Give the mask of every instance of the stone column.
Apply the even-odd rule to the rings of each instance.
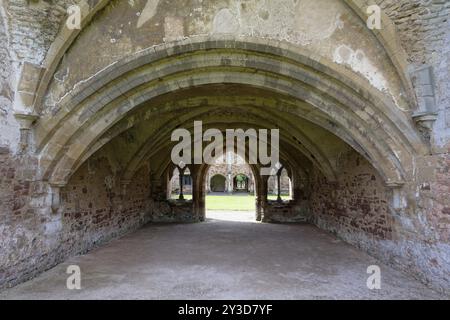
[[[267,198],[268,192],[267,193],[268,185],[268,176],[260,176],[258,182],[256,190],[255,188],[256,194],[256,221],[263,221],[264,219],[267,202]]]
[[[277,175],[277,201],[281,203],[282,202],[281,193],[281,177],[283,168],[282,167],[278,170]]]
[[[179,166],[178,168],[179,172],[179,183],[180,187],[179,200],[184,200],[184,191],[183,193],[184,185],[184,174],[186,167],[183,169],[182,170]]]
[[[205,221],[206,216],[205,195],[206,188],[205,187],[206,183],[205,183],[204,179],[208,177],[207,173],[205,172],[205,168],[203,168],[198,165],[194,165],[191,169],[192,183],[193,183],[192,187],[193,203],[193,211],[195,215],[197,222]]]

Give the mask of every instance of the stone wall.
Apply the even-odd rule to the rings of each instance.
[[[66,15],[66,10],[69,6],[80,2],[80,0],[41,0],[37,1],[23,0],[3,0],[5,9],[9,15],[10,43],[10,47],[18,61],[25,61],[40,64],[44,59],[48,49],[56,37]]]
[[[387,263],[409,274],[437,289],[448,292],[450,287],[450,267],[448,263],[449,245],[448,231],[449,219],[445,207],[435,208],[431,200],[421,204],[424,198],[423,193],[430,193],[431,187],[435,192],[435,201],[443,200],[448,201],[449,187],[448,173],[449,163],[445,163],[445,157],[441,159],[441,163],[436,164],[431,168],[442,167],[438,174],[436,185],[423,185],[417,202],[408,196],[400,200],[400,204],[393,203],[392,191],[384,187],[382,180],[373,167],[364,159],[354,152],[349,152],[341,160],[341,171],[337,182],[329,183],[319,172],[314,175],[310,205],[311,213],[311,221],[319,227],[333,233],[347,242],[352,244]]]
[[[381,239],[392,239],[392,227],[393,221],[389,212],[388,195],[382,180],[369,163],[355,152],[349,152],[341,159],[342,167],[337,182],[329,182],[317,171],[312,181],[311,196],[311,210],[313,214],[313,221],[318,225],[334,233],[342,235],[353,234],[362,232]]]
[[[14,90],[13,85],[14,75],[13,58],[9,49],[10,37],[8,22],[8,18],[2,2],[0,0],[0,81],[0,148],[4,148],[3,154],[8,152],[5,150],[10,150],[13,154],[17,148],[19,137],[19,131],[12,112],[13,107],[12,103],[14,99]]]
[[[48,186],[40,182],[34,182],[32,178],[37,164],[28,162],[22,158],[13,158],[5,149],[0,149],[0,204],[2,208],[0,212],[0,244],[2,251],[0,258],[0,288],[14,285],[29,279],[63,261],[68,257],[86,252],[108,241],[119,237],[138,228],[150,220],[151,204],[149,197],[150,192],[148,172],[143,168],[125,191],[116,179],[107,158],[101,156],[93,158],[79,169],[70,182],[61,192],[62,202],[58,212],[50,212],[49,207],[51,200]],[[18,168],[28,168],[23,170]]]
[[[0,227],[0,246],[2,250],[0,257],[0,287],[9,282],[13,283],[21,278],[27,278],[32,271],[28,270],[38,261],[37,250],[46,251],[44,237],[45,229],[50,220],[48,216],[40,210],[41,202],[39,198],[45,191],[42,190],[42,185],[32,182],[29,175],[33,176],[33,169],[35,166],[30,159],[19,158],[12,155],[10,150],[5,147],[0,147]],[[21,166],[27,168],[27,170],[20,170]]]
[[[146,168],[142,169],[125,189],[119,182],[107,159],[102,157],[94,157],[79,169],[70,182],[62,191],[63,215],[62,219],[63,225],[62,231],[65,241],[66,250],[73,253],[85,252],[94,247],[111,239],[116,238],[138,228],[150,220],[151,204],[149,197],[150,191],[150,179]]]
[[[190,223],[201,222],[204,218],[194,211],[194,206],[193,201],[183,200],[177,200],[173,199],[175,200],[163,201],[152,200],[150,215],[151,222],[158,223]]]
[[[301,223],[310,221],[310,201],[305,199],[298,199],[300,200],[285,201],[281,202],[273,201],[268,201],[264,206],[264,214],[261,221],[268,223]]]

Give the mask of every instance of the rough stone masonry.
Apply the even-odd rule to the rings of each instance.
[[[270,1],[248,0],[129,0],[0,0],[0,249],[0,288],[10,287],[30,279],[70,257],[85,252],[135,230],[152,221],[204,222],[208,165],[191,165],[193,200],[177,204],[170,200],[170,177],[176,167],[170,162],[171,132],[180,126],[192,130],[194,121],[200,120],[209,128],[280,128],[280,158],[292,182],[293,200],[277,206],[267,200],[268,178],[254,176],[258,221],[287,222],[293,217],[317,225],[390,265],[442,292],[450,292],[450,0],[284,0]],[[370,30],[366,24],[368,5],[375,3],[381,7],[382,30]],[[67,27],[68,8],[77,4],[82,16],[79,30]]]

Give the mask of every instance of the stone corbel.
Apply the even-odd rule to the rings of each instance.
[[[411,72],[412,81],[416,92],[418,107],[417,111],[414,113],[412,117],[418,129],[426,141],[430,141],[434,123],[437,119],[436,105],[435,88],[433,76],[433,70],[431,66],[425,65]]]
[[[131,184],[131,180],[121,180],[121,195],[124,196],[127,194],[127,190],[129,185]]]
[[[402,183],[391,183],[387,185],[391,190],[391,194],[392,198],[391,203],[393,209],[397,210],[401,210],[406,208],[407,206],[407,201],[404,192],[403,188],[404,184]]]
[[[27,151],[29,146],[30,141],[30,131],[33,124],[38,118],[38,116],[34,114],[16,113],[14,115],[20,126],[20,152],[22,153]]]
[[[425,140],[430,141],[431,139],[431,135],[435,121],[437,120],[437,113],[429,112],[426,112],[422,113],[417,113],[413,115],[413,119],[420,133],[421,133]]]
[[[51,186],[51,209],[53,214],[56,214],[60,208],[61,206],[61,186]]]

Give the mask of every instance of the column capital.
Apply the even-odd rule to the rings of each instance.
[[[15,119],[19,122],[20,126],[20,129],[29,130],[30,130],[33,124],[39,117],[37,114],[29,113],[15,112],[14,115]]]

